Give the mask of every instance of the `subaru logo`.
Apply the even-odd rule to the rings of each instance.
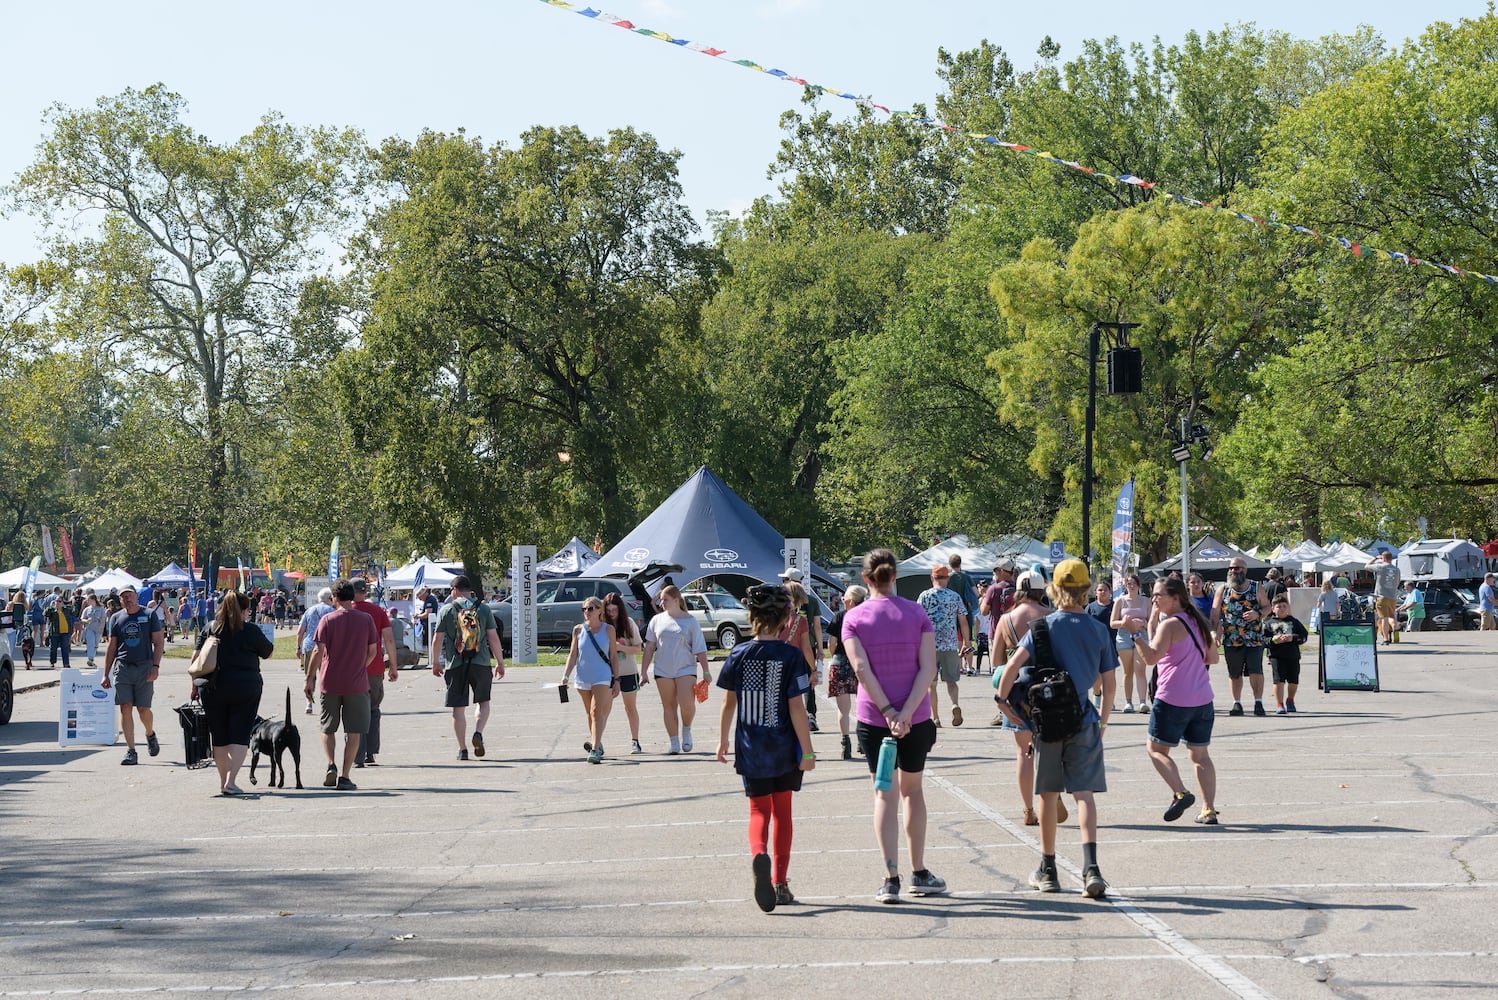
[[[91,696],[97,699],[102,700],[108,697],[109,695],[107,691],[100,689],[95,689],[91,691]]]
[[[739,554],[734,550],[727,548],[712,548],[704,552],[704,559],[710,562],[734,562],[738,560]]]
[[[644,563],[648,560],[650,553],[649,548],[640,547],[636,547],[623,554],[624,561],[632,563]]]

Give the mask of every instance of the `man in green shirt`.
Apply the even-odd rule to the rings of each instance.
[[[466,737],[466,708],[472,700],[477,706],[472,743],[474,756],[483,757],[486,751],[482,731],[489,717],[492,681],[502,679],[505,673],[503,650],[492,611],[472,592],[471,583],[466,574],[455,577],[452,586],[452,599],[441,608],[432,638],[431,649],[432,673],[445,679],[446,690],[445,705],[452,709],[453,727],[458,745],[457,760],[468,760]],[[444,666],[442,653],[445,646],[451,649],[450,661]]]

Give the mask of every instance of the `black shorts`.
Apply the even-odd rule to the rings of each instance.
[[[470,693],[474,704],[482,704],[490,701],[492,684],[492,668],[486,665],[453,663],[446,668],[443,675],[446,686],[445,706],[449,708],[460,708],[470,705]]]
[[[620,694],[633,693],[639,691],[640,679],[638,672],[633,674],[619,675],[618,679],[620,686]]]
[[[906,737],[897,740],[897,769],[909,773],[921,773],[924,769],[927,756],[935,744],[937,732],[934,720],[928,719],[913,726]],[[857,736],[858,744],[865,757],[871,774],[876,771],[879,753],[883,739],[892,735],[888,728],[868,724],[860,721],[857,725]]]
[[[752,778],[741,775],[747,797],[760,797],[786,791],[801,791],[804,772],[798,769],[770,778]]]
[[[1270,656],[1274,683],[1289,683],[1300,684],[1301,665],[1299,656],[1293,659],[1287,658],[1283,660],[1279,658]]]

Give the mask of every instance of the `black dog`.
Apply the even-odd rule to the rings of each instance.
[[[29,670],[33,669],[33,659],[35,651],[36,642],[28,630],[23,636],[21,643],[22,651],[25,663],[25,668]]]
[[[300,773],[300,736],[298,728],[291,720],[291,692],[288,686],[286,697],[286,714],[284,720],[258,720],[252,731],[252,751],[250,773],[250,784],[256,784],[255,771],[260,753],[268,755],[270,766],[269,787],[285,787],[285,772],[282,752],[289,750],[294,761],[296,788],[303,789]],[[280,772],[280,781],[278,786],[276,778],[278,767]]]

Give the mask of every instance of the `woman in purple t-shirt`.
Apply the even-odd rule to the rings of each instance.
[[[847,612],[842,625],[842,646],[858,678],[857,736],[871,773],[875,772],[883,738],[893,737],[897,744],[897,778],[888,791],[875,790],[875,833],[885,866],[884,881],[875,899],[889,904],[899,901],[898,832],[899,805],[903,799],[909,848],[913,870],[911,890],[915,896],[946,893],[946,883],[924,867],[926,812],[921,774],[937,733],[931,716],[929,690],[936,673],[935,637],[931,621],[919,604],[895,595],[896,559],[888,549],[875,549],[863,560],[863,578],[871,598]]]
[[[1146,664],[1157,665],[1158,681],[1149,720],[1147,750],[1153,765],[1171,789],[1173,797],[1162,818],[1168,822],[1179,818],[1196,800],[1186,789],[1170,752],[1184,737],[1205,806],[1195,821],[1216,826],[1218,813],[1215,807],[1215,768],[1208,751],[1214,719],[1213,693],[1207,667],[1217,660],[1216,644],[1211,639],[1209,624],[1181,580],[1168,577],[1155,581],[1151,597],[1159,617],[1147,639],[1139,631],[1145,625],[1141,618],[1129,617],[1124,626],[1134,634],[1133,645]]]

